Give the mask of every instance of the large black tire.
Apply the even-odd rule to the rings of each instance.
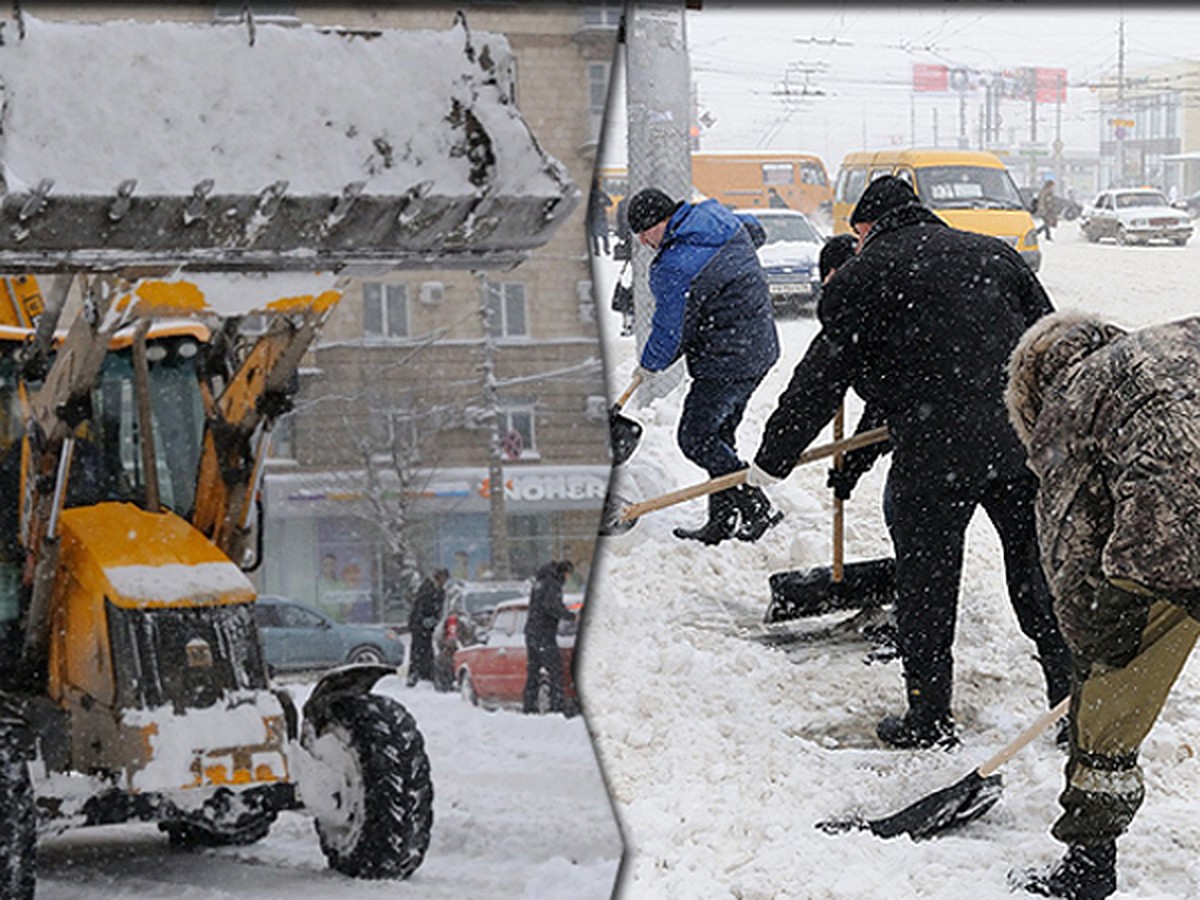
[[[306,799],[316,810],[315,826],[330,867],[352,877],[368,879],[405,879],[419,867],[428,848],[433,818],[433,788],[423,738],[412,716],[398,701],[372,694],[347,694],[331,700],[327,720],[318,735],[307,725],[303,739],[306,747],[320,763],[334,769],[323,776],[336,785],[332,798]]]
[[[13,900],[32,900],[35,892],[36,872],[37,820],[34,792],[29,772],[26,748],[18,725],[0,724],[0,808],[4,812],[0,819],[0,897]]]

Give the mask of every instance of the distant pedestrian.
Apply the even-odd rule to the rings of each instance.
[[[573,564],[567,560],[550,562],[539,569],[531,591],[525,631],[527,657],[526,664],[526,680],[523,696],[523,712],[530,713],[546,711],[560,712],[564,710],[563,660],[557,639],[559,621],[574,620],[576,615],[563,605],[563,589],[566,579],[574,570]],[[539,694],[543,683],[548,689],[548,709],[540,709]]]
[[[591,189],[587,216],[593,256],[610,255],[608,210],[613,206],[610,196],[594,181]]]
[[[1116,890],[1116,838],[1126,831],[1144,799],[1144,778],[1138,762],[1140,747],[1159,715],[1200,634],[1200,342],[1200,317],[1129,332],[1082,313],[1064,313],[1043,319],[1025,335],[1013,355],[1006,398],[1011,418],[1029,453],[1029,466],[1038,475],[1037,518],[1042,564],[1048,576],[1056,612],[1073,655],[1068,759],[1054,836],[1068,846],[1064,858],[1049,870],[1021,872],[1018,883],[1031,894],[1079,900],[1107,897]],[[1153,838],[1158,846],[1179,845],[1169,834]]]
[[[445,588],[450,576],[448,569],[439,568],[421,584],[416,593],[408,620],[410,635],[409,666],[407,684],[412,687],[422,680],[434,681],[433,632],[442,614],[445,601]]]
[[[654,187],[639,191],[629,203],[629,224],[643,245],[657,250],[648,272],[655,305],[650,332],[641,354],[640,367],[644,374],[662,371],[684,356],[692,383],[684,401],[676,438],[684,455],[715,478],[747,467],[736,453],[736,432],[751,396],[778,358],[780,350],[767,283],[755,248],[765,242],[765,232],[758,220],[733,214],[714,199],[695,204],[676,201]],[[675,528],[674,535],[712,545],[733,537],[753,542],[783,518],[760,488],[746,485],[708,494],[708,520],[696,529]]]
[[[765,426],[760,448],[747,476],[750,484],[768,485],[790,473],[800,455],[833,416],[851,387],[886,420],[892,444],[892,536],[896,551],[897,625],[906,686],[907,712],[882,719],[875,728],[881,741],[896,748],[947,746],[957,741],[951,707],[955,628],[966,530],[976,508],[984,508],[1003,545],[1008,594],[1022,631],[1036,644],[1051,706],[1069,693],[1070,655],[1057,626],[1039,560],[1032,504],[1038,483],[1025,466],[1025,453],[1007,418],[1004,399],[1008,358],[1025,329],[1053,307],[1035,276],[1015,250],[998,239],[951,228],[921,204],[910,186],[897,177],[884,176],[870,183],[849,219],[862,240],[857,256],[843,264],[824,290],[817,310],[822,325]]]
[[[1045,234],[1047,241],[1052,241],[1052,228],[1058,225],[1058,198],[1055,193],[1055,180],[1047,179],[1038,194],[1036,203],[1038,215],[1042,218],[1042,225],[1038,227],[1037,232]]]

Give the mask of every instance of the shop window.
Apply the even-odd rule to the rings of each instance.
[[[364,332],[369,336],[377,336],[398,339],[410,337],[407,285],[402,283],[386,284],[375,282],[364,282],[362,286]]]
[[[487,324],[488,334],[493,337],[527,337],[528,333],[525,284],[521,282],[489,282],[486,287],[486,304],[489,314]]]

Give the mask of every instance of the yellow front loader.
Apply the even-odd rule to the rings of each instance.
[[[156,822],[178,844],[225,844],[258,841],[284,808],[309,811],[329,866],[357,878],[405,878],[421,864],[429,844],[434,809],[430,764],[417,724],[400,703],[371,691],[388,666],[355,664],[325,674],[300,709],[270,683],[252,611],[256,593],[244,570],[258,554],[256,497],[273,424],[290,406],[297,366],[340,297],[336,277],[408,267],[510,267],[547,240],[580,199],[561,165],[541,151],[514,107],[511,54],[503,38],[470,32],[461,20],[447,32],[358,32],[264,26],[247,31],[156,22],[45,23],[18,14],[0,47],[0,651],[0,897],[33,896],[38,836],[49,831],[137,819]],[[309,286],[235,302],[203,279],[216,272],[263,275],[262,292],[282,273]],[[263,104],[215,103],[196,110],[197,87],[232,71],[263,93]],[[347,122],[339,119],[348,84],[373,95]],[[270,326],[254,337],[239,330],[243,314],[263,311]],[[96,96],[107,85],[126,85],[124,95]],[[304,150],[317,134],[327,146]]]

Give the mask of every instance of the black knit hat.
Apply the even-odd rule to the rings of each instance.
[[[627,219],[632,232],[638,234],[669,218],[680,204],[658,188],[646,188],[634,195],[630,201],[627,210]]]
[[[852,227],[862,223],[874,223],[884,214],[895,208],[910,204],[918,204],[919,200],[908,183],[899,178],[890,175],[878,178],[871,182],[860,198],[848,222]]]
[[[830,238],[821,248],[818,261],[820,278],[824,281],[832,271],[839,268],[849,259],[855,255],[857,244],[857,236],[849,234],[842,234]]]

